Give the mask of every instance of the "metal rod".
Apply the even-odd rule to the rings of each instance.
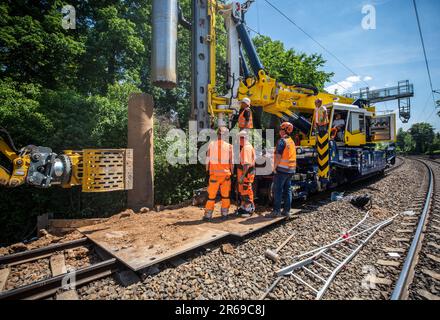
[[[323,265],[316,261],[313,261],[313,263],[317,265],[323,269],[331,273],[332,271],[332,270]]]
[[[434,186],[433,181],[434,178],[432,169],[424,162],[416,159],[418,161],[424,164],[427,168],[429,172],[429,186],[425,204],[422,213],[417,229],[410,247],[403,267],[398,280],[391,296],[391,300],[400,300],[404,292],[407,288],[407,282],[408,278],[416,253],[417,249],[430,208],[430,204],[433,196],[433,190]]]
[[[326,281],[326,280],[317,274],[315,273],[311,270],[304,266],[303,269],[307,271],[307,272],[311,274],[325,283]]]
[[[51,278],[43,280],[21,287],[0,293],[0,300],[35,299],[41,299],[55,294],[59,289],[63,287],[65,279],[70,275],[67,273]],[[86,267],[76,270],[73,274],[76,286],[83,285],[83,284],[112,274],[117,268],[117,260],[114,258]]]
[[[82,238],[80,239],[68,242],[56,244],[45,247],[35,249],[31,250],[4,256],[0,257],[0,265],[7,265],[16,264],[22,262],[28,262],[39,259],[43,257],[46,257],[52,253],[60,251],[85,245],[89,243],[89,238]]]
[[[344,258],[348,256],[348,255],[341,252],[332,247],[328,249],[331,250],[336,253],[343,257]]]
[[[259,300],[264,300],[267,296],[280,281],[282,278],[282,276],[279,276],[273,283],[260,298]]]
[[[341,261],[328,254],[324,252],[323,254],[322,252],[322,256],[326,257],[328,260],[332,261],[337,264],[340,264],[341,262]]]
[[[318,293],[318,289],[317,291],[315,288],[308,284],[308,283],[298,276],[294,274],[292,274],[292,276],[302,283],[308,287],[316,293]]]
[[[357,249],[334,269],[332,273],[327,280],[326,284],[323,286],[317,295],[316,298],[318,301],[323,296],[327,289],[330,284],[334,278],[339,272],[343,266],[347,264],[357,253],[359,251],[360,251],[364,244],[359,245]],[[376,232],[384,226],[384,224],[382,224],[376,228],[367,238],[365,242],[369,240]]]
[[[338,240],[322,247],[313,250],[295,257],[293,259],[297,259],[323,250],[333,246],[340,243],[348,241],[348,240],[356,238],[375,228],[380,225],[384,224],[388,224],[390,222],[396,217],[399,215],[394,215],[394,216],[370,228],[353,235],[350,235],[346,238],[341,239],[342,237],[338,238],[341,240]]]

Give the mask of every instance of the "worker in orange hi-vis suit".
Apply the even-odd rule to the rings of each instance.
[[[219,127],[217,134],[217,140],[211,142],[208,148],[207,155],[206,169],[209,174],[208,196],[208,200],[206,203],[204,220],[210,221],[212,219],[217,193],[220,187],[221,199],[221,211],[222,219],[226,219],[228,215],[230,206],[231,177],[233,170],[233,159],[234,157],[232,145],[225,141],[229,136],[229,130],[225,127]]]
[[[238,135],[240,142],[240,163],[237,169],[237,173],[238,191],[240,195],[240,207],[237,211],[237,214],[245,217],[249,216],[253,214],[255,210],[254,200],[254,196],[252,187],[255,177],[255,151],[254,147],[250,144],[249,139],[248,133],[246,130],[242,130]]]
[[[315,130],[320,133],[325,132],[326,132],[329,122],[328,110],[327,109],[322,103],[323,103],[321,99],[316,99],[315,104],[314,126]]]
[[[250,107],[251,105],[251,100],[246,97],[241,100],[241,105],[238,118],[238,125],[240,130],[247,129],[253,129],[253,119],[252,112]]]

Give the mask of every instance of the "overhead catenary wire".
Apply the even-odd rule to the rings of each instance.
[[[338,86],[344,90],[345,90],[346,93],[352,93],[352,90],[350,90],[342,85],[338,82],[332,81],[334,80],[328,80],[332,83]],[[249,30],[262,37],[266,37],[264,35],[250,27],[246,24],[246,28]]]
[[[277,7],[267,0],[264,0],[265,2],[281,15],[297,28],[303,33],[320,47],[331,56],[338,62],[347,70],[352,74],[360,78],[360,76],[349,67],[340,59],[333,53],[329,50],[312,36],[283,12]],[[361,79],[362,82],[369,86],[369,85],[366,81]]]
[[[418,28],[419,33],[423,51],[425,62],[426,67],[430,85],[431,93],[433,100],[434,105],[434,109],[436,109],[436,102],[434,94],[436,92],[433,88],[432,79],[429,65],[427,57],[426,51],[423,34],[421,27],[418,10],[417,7],[416,0],[413,0],[413,3],[417,22]]]

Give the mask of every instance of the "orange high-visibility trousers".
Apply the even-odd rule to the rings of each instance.
[[[224,175],[220,176],[216,175],[210,175],[209,183],[207,191],[208,193],[208,200],[206,203],[205,209],[209,211],[213,211],[214,210],[216,195],[220,187],[221,199],[221,204],[222,202],[221,208],[224,210],[229,209],[230,205],[231,178],[230,175]]]
[[[251,174],[247,174],[249,175],[244,179],[244,183],[242,184],[238,183],[238,191],[241,197],[241,203],[245,202],[249,202],[253,204],[254,204],[254,195],[253,191],[252,184],[254,181],[255,175]],[[238,169],[240,170],[237,170],[237,178],[239,182],[243,174],[242,170]]]

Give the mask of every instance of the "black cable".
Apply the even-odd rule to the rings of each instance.
[[[435,109],[436,107],[436,102],[434,94],[435,90],[433,88],[432,80],[429,66],[426,52],[423,35],[422,31],[417,7],[416,2],[416,0],[413,0],[413,3],[415,11],[418,27],[420,37],[422,45],[424,56],[426,66],[429,80],[430,84],[431,91],[434,104]]]
[[[6,143],[14,152],[16,152],[17,154],[18,150],[15,146],[13,141],[12,138],[9,133],[5,128],[1,127],[0,128],[0,136],[4,138]]]
[[[264,1],[268,4],[275,10],[290,22],[308,37],[324,50],[329,54],[343,66],[351,73],[356,76],[358,76],[354,71],[345,64],[334,54],[326,48],[319,42],[316,40],[308,33],[302,28],[298,25],[290,18],[286,15],[279,9],[270,2],[267,0]],[[363,80],[360,81],[364,82],[368,87],[370,85]]]
[[[330,80],[330,82],[340,87],[346,91],[347,93],[351,93],[353,92],[343,86],[338,82],[336,82],[332,80]],[[264,35],[260,34],[262,33],[256,31],[250,27],[246,24],[246,28],[258,35],[264,37]]]

